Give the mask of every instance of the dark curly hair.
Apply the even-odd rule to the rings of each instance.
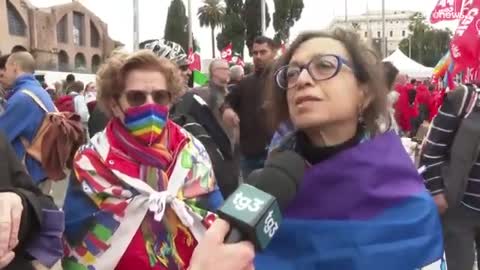
[[[270,78],[267,82],[267,93],[265,107],[270,114],[269,116],[270,128],[274,130],[283,122],[289,120],[289,111],[285,91],[280,88],[275,82],[275,72],[282,66],[288,65],[293,55],[304,42],[317,38],[330,38],[341,42],[346,49],[351,59],[355,77],[359,84],[366,84],[366,96],[370,97],[370,102],[363,112],[363,117],[365,122],[366,130],[369,134],[374,135],[379,132],[378,119],[388,119],[387,108],[386,104],[387,90],[382,65],[380,59],[373,49],[364,42],[360,38],[356,33],[338,28],[331,31],[325,31],[305,32],[301,34],[296,38],[282,57],[278,59],[270,73]]]

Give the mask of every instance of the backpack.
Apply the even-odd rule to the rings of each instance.
[[[46,114],[40,126],[31,143],[25,138],[20,138],[24,146],[27,154],[37,161],[41,163],[48,179],[56,181],[66,179],[65,168],[70,168],[73,163],[73,158],[79,147],[85,143],[85,135],[82,124],[80,120],[80,116],[70,112],[60,112],[55,108],[56,112],[49,112],[46,107],[38,97],[33,93],[27,90],[22,90],[22,92],[30,97]]]
[[[210,158],[217,183],[222,194],[225,198],[232,194],[238,186],[238,181],[239,169],[233,156],[228,138],[224,133],[222,128],[218,123],[210,109],[201,103],[206,103],[200,97],[189,91],[177,102],[173,105],[170,111],[170,119],[190,133],[203,144]]]

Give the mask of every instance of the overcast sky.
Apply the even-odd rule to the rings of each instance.
[[[127,50],[131,50],[133,46],[133,0],[78,0],[108,24],[110,36],[114,39],[120,41],[125,44]],[[330,23],[334,16],[344,16],[345,10],[345,1],[341,0],[304,0],[304,8],[301,19],[297,22],[291,30],[291,38],[295,38],[297,34],[303,31],[308,30],[322,29]],[[139,0],[140,8],[140,41],[152,38],[162,38],[165,26],[168,10],[171,0]],[[385,4],[386,10],[406,10],[419,11],[425,14],[429,17],[431,12],[436,4],[438,0],[385,0]],[[195,37],[200,43],[202,54],[202,58],[211,58],[211,47],[210,28],[200,28],[196,14],[198,9],[202,4],[202,0],[192,0],[192,14],[194,15],[193,32]],[[367,1],[369,10],[380,10],[382,0],[348,0],[348,15],[356,15],[364,13],[367,8]],[[29,0],[32,4],[38,7],[44,7],[71,2],[71,0]],[[266,0],[269,6],[269,10],[273,15],[274,9],[273,0]],[[274,32],[272,22],[267,32],[268,35],[273,37]],[[455,24],[451,23],[449,24],[441,24],[438,26],[454,28]],[[183,0],[186,7],[187,5],[187,0]]]

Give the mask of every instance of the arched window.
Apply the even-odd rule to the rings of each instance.
[[[57,42],[62,43],[68,43],[68,39],[67,22],[67,15],[66,15],[62,17],[62,18],[58,23],[56,27],[57,35]]]
[[[58,54],[58,67],[59,71],[69,71],[69,57],[68,55],[65,51],[61,50]]]
[[[97,28],[92,21],[90,21],[90,25],[91,41],[91,47],[95,48],[99,48],[100,46],[100,36],[99,32]]]
[[[75,57],[75,70],[81,71],[85,71],[86,69],[86,61],[85,56],[81,53],[77,53]]]
[[[74,44],[80,46],[84,46],[85,44],[85,35],[84,18],[84,14],[77,12],[73,12],[73,40]]]
[[[95,73],[97,72],[99,67],[100,67],[101,63],[101,59],[99,55],[94,55],[92,58],[92,72]]]
[[[7,1],[7,9],[9,32],[11,35],[20,36],[26,36],[26,25],[20,14],[13,4],[12,5],[10,1]]]
[[[17,45],[12,48],[11,53],[21,52],[25,52],[28,51],[26,48],[20,45]]]

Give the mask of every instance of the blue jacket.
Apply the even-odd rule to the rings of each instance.
[[[54,111],[54,105],[49,95],[41,86],[32,74],[27,74],[18,77],[13,86],[6,104],[5,111],[0,117],[0,131],[3,131],[14,148],[17,156],[21,160],[25,159],[25,164],[28,172],[37,184],[47,178],[40,163],[28,156],[25,158],[25,149],[21,141],[22,136],[31,142],[41,125],[46,113],[35,103],[31,97],[21,92],[21,90],[28,90],[37,96],[43,103],[49,111]]]

